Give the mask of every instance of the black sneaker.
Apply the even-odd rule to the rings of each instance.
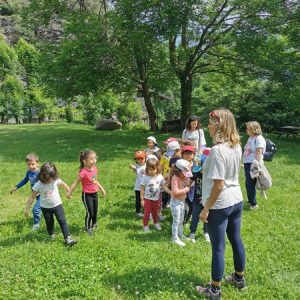
[[[215,293],[212,289],[211,285],[210,283],[207,287],[199,286],[196,287],[196,289],[201,296],[202,294],[202,296],[213,300],[217,300],[221,299],[221,291],[216,291]]]
[[[224,280],[229,283],[239,288],[239,289],[243,289],[247,287],[246,284],[246,282],[244,278],[243,278],[239,280],[236,277],[234,271],[232,274],[224,276]]]
[[[78,242],[75,240],[70,236],[68,236],[66,240],[65,238],[65,242],[66,246],[72,246],[76,244]]]

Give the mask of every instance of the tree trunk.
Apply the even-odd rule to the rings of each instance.
[[[183,128],[186,121],[188,117],[190,117],[192,113],[191,111],[192,103],[192,74],[187,75],[189,76],[182,75],[180,79],[181,87],[181,123]]]
[[[147,83],[148,82],[143,82],[142,85],[142,91],[145,103],[146,108],[149,116],[150,124],[151,131],[156,131],[157,129],[157,120],[156,113],[153,106],[151,99],[151,95],[149,93],[149,89]]]

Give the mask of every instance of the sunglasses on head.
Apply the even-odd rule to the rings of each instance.
[[[218,117],[215,111],[213,111],[208,115],[211,117],[217,119],[217,120],[219,124],[220,120],[219,115]]]

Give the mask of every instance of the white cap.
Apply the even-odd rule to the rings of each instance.
[[[188,160],[182,159],[180,159],[176,162],[175,166],[183,173],[185,177],[193,177],[191,170],[191,167],[190,162],[186,161]]]
[[[158,160],[157,156],[153,154],[149,154],[146,159],[146,161],[150,159],[154,159]]]
[[[167,151],[165,155],[168,157],[172,157],[174,154],[176,150],[180,149],[180,144],[176,141],[172,141],[168,143],[167,146]]]
[[[149,140],[153,141],[156,146],[158,145],[155,137],[151,136],[150,136],[146,139]]]

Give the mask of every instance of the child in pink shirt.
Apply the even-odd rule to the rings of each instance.
[[[77,185],[81,182],[82,186],[82,200],[86,210],[85,223],[85,228],[88,234],[91,235],[93,234],[93,230],[97,228],[98,197],[97,193],[99,189],[104,197],[106,193],[104,189],[97,179],[98,171],[96,164],[97,160],[97,156],[95,152],[91,150],[85,150],[80,152],[80,169],[78,177],[72,185],[67,195],[70,198],[73,192]]]
[[[184,204],[185,200],[190,189],[192,181],[188,178],[192,177],[191,166],[187,160],[183,159],[180,159],[176,162],[174,170],[174,174],[171,179],[171,196],[170,207],[173,220],[172,225],[172,238],[173,242],[180,246],[185,246],[185,243],[180,239],[183,238]]]

